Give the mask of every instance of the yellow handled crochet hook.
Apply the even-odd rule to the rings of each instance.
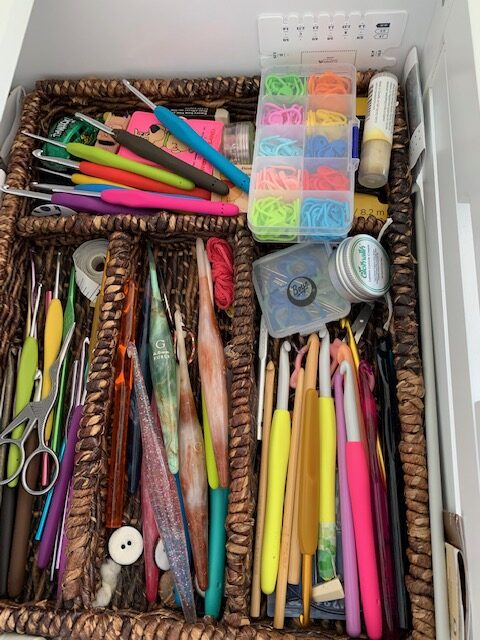
[[[54,293],[47,311],[44,332],[44,350],[43,379],[41,399],[46,398],[50,393],[52,386],[52,381],[50,375],[50,368],[57,358],[61,348],[63,329],[63,311],[61,302],[59,298],[59,283],[61,259],[61,254],[59,251],[57,258]],[[53,425],[53,412],[51,412],[48,418],[45,431],[45,441],[48,445]]]
[[[289,362],[290,343],[286,340],[281,346],[277,395],[277,406],[275,410],[271,427],[269,445],[267,490],[265,520],[261,558],[261,590],[267,595],[273,593],[276,583],[279,564],[283,509],[291,434],[290,427],[290,415],[288,410],[289,380],[290,371]]]

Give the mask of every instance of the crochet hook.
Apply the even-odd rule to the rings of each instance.
[[[250,613],[252,617],[260,617],[261,594],[260,581],[261,555],[263,536],[265,517],[265,509],[267,486],[269,440],[273,409],[273,405],[275,373],[275,366],[273,362],[269,361],[266,368],[265,383],[265,389],[263,413],[263,427],[258,494],[257,501],[257,510],[252,582]]]
[[[184,333],[183,321],[181,313],[177,308],[174,316],[175,320],[179,379],[179,391],[180,395],[179,410],[179,474],[186,515],[196,577],[200,588],[203,592],[208,587],[208,488],[203,435],[196,409],[189,375]]]
[[[347,478],[352,509],[362,605],[368,637],[372,640],[380,640],[382,636],[382,612],[379,583],[377,568],[371,499],[369,469],[365,447],[361,439],[361,431],[359,418],[360,414],[357,401],[358,389],[353,367],[348,360],[343,360],[340,366],[340,372],[344,377],[344,405],[347,437],[346,450]]]
[[[393,567],[391,532],[388,509],[387,487],[381,472],[376,449],[378,431],[376,399],[373,393],[374,379],[372,367],[365,361],[361,361],[359,366],[358,373],[361,404],[365,423],[370,465],[370,474],[372,486],[373,510],[378,554],[380,581],[382,596],[382,607],[384,614],[384,639],[389,640],[398,640],[399,634],[399,621],[397,609],[397,599]]]
[[[54,418],[51,446],[54,451],[58,452],[60,444],[61,427],[63,423],[64,413],[63,409],[64,401],[68,379],[69,363],[69,356],[68,353],[62,366],[58,398]],[[63,327],[62,340],[64,340],[71,327],[75,322],[75,304],[76,292],[75,269],[72,265],[70,272],[68,290],[63,319]]]
[[[136,396],[133,392],[130,399],[130,411],[128,431],[128,462],[127,467],[128,479],[127,488],[129,495],[133,495],[137,492],[140,481],[141,473],[141,437],[139,419],[136,403]],[[146,387],[148,396],[151,397],[152,389],[152,384],[149,365],[149,348],[148,344],[149,332],[149,321],[151,305],[151,294],[150,277],[148,274],[144,286],[144,292],[141,313],[137,343],[140,364]],[[144,501],[142,491],[142,506]]]
[[[228,185],[224,182],[205,172],[185,162],[147,140],[122,129],[114,129],[92,118],[81,113],[76,113],[75,117],[88,123],[111,136],[121,145],[133,152],[139,156],[168,169],[175,173],[188,179],[198,186],[220,195],[227,195],[229,191]]]
[[[304,382],[304,369],[300,368],[297,379],[292,422],[291,444],[290,448],[284,509],[280,553],[280,560],[275,593],[275,605],[273,626],[277,629],[282,629],[284,625],[288,570],[294,509],[294,503],[297,473],[298,455],[300,446],[301,428],[301,418]]]
[[[224,348],[216,316],[214,310],[210,286],[209,273],[210,267],[202,238],[197,238],[196,245],[196,253],[199,281],[198,287],[199,301],[198,342],[198,358],[199,368],[205,400],[220,486],[229,487],[228,423],[228,409],[227,376]]]
[[[126,357],[127,345],[134,339],[135,317],[136,287],[134,280],[130,279],[125,286],[125,300],[117,348],[115,372],[115,381],[114,404],[111,437],[111,450],[109,463],[108,486],[106,509],[106,527],[111,528],[119,528],[122,524],[124,500],[127,434],[130,397],[132,385],[132,366],[131,359]]]
[[[2,526],[12,526],[12,541],[9,553],[8,586],[8,595],[12,598],[18,597],[23,590],[25,579],[33,506],[35,496],[20,483],[18,487],[16,504],[11,524],[2,522]],[[35,456],[27,470],[27,478],[28,486],[35,486],[40,468],[40,456]],[[25,453],[28,457],[34,450],[38,443],[37,431],[32,431],[25,444]],[[42,382],[42,374],[38,369],[35,376],[36,386],[34,394],[34,401],[40,401]]]
[[[148,246],[148,253],[151,293],[151,307],[149,323],[149,362],[155,402],[157,407],[169,469],[174,476],[178,472],[178,389],[176,360],[172,337],[166,311],[165,300],[162,296],[154,256],[150,246]]]
[[[130,172],[85,161],[77,161],[45,155],[41,149],[37,149],[32,152],[34,157],[42,162],[51,162],[83,172],[70,174],[52,171],[43,167],[38,167],[42,171],[71,180],[74,185],[83,185],[95,183],[103,183],[107,185],[135,188],[147,191],[166,193],[174,195],[186,195],[210,200],[210,193],[204,189],[196,188],[188,190],[177,188]]]
[[[342,544],[342,551],[345,603],[346,629],[348,635],[354,638],[359,636],[361,632],[360,602],[354,528],[352,512],[348,485],[346,455],[346,443],[347,439],[344,408],[343,377],[337,368],[334,378],[335,401],[338,453],[338,479],[340,498],[340,509]]]
[[[262,592],[268,595],[274,592],[278,573],[280,550],[282,519],[291,434],[290,425],[290,415],[288,409],[289,387],[290,372],[289,367],[289,353],[292,347],[288,341],[283,341],[280,351],[280,359],[277,392],[277,405],[273,416],[268,447],[268,474],[264,529],[263,534],[261,562],[261,586]]]
[[[58,193],[48,194],[41,192],[17,189],[4,185],[1,189],[6,193],[23,197],[33,198],[46,201],[58,205],[67,207],[77,212],[82,212],[101,215],[117,215],[121,214],[140,215],[150,215],[152,211],[133,209],[123,206],[115,206],[107,203],[90,193],[87,195],[81,195],[75,192],[71,193]]]
[[[319,450],[320,446],[319,427],[318,395],[316,389],[306,389],[302,419],[302,429],[299,474],[299,497],[298,520],[298,531],[300,551],[302,555],[302,593],[303,611],[300,617],[300,623],[302,627],[307,627],[310,623],[310,604],[312,588],[312,561],[317,549],[318,535],[319,475]]]
[[[318,568],[320,577],[324,580],[331,580],[335,574],[336,538],[335,482],[336,474],[336,430],[335,407],[331,392],[330,361],[330,340],[328,330],[325,328],[320,331],[321,345],[319,359],[319,385],[320,389],[319,406],[320,430],[320,487],[318,547]]]
[[[298,516],[299,500],[300,466],[297,464],[297,475],[295,492],[294,511],[291,540],[289,564],[288,583],[297,585],[300,583],[301,563],[301,556],[299,544],[298,525],[299,520]],[[319,338],[317,334],[311,334],[307,340],[308,350],[305,367],[304,383],[301,424],[303,424],[304,417],[306,393],[308,389],[315,389],[316,385],[318,369],[319,349]]]
[[[170,565],[186,622],[191,623],[196,623],[196,611],[188,557],[187,545],[182,520],[180,504],[174,477],[169,471],[166,452],[158,427],[158,414],[156,420],[152,413],[149,399],[147,395],[136,348],[131,342],[128,348],[128,354],[133,360],[134,381],[141,427],[143,454],[143,465],[147,466],[149,473],[145,475],[148,483],[147,489],[155,519]],[[152,308],[154,294],[152,278]]]
[[[35,377],[38,366],[38,341],[36,337],[36,322],[40,300],[42,285],[39,283],[30,325],[30,334],[26,338],[23,345],[17,372],[17,377],[15,395],[15,407],[14,411],[16,416],[24,409],[30,400],[33,390]],[[20,452],[18,448],[15,444],[11,444],[8,451],[7,468],[7,476],[10,477],[16,472],[20,463]],[[24,431],[24,425],[21,425],[12,432],[12,439],[20,439]],[[11,489],[17,486],[19,478],[17,477],[8,484]]]
[[[63,327],[63,311],[61,302],[59,298],[59,284],[61,261],[61,253],[57,252],[57,257],[55,273],[55,282],[52,300],[49,305],[46,315],[44,331],[44,349],[43,378],[41,399],[46,398],[50,393],[52,386],[52,380],[50,374],[50,368],[57,358],[62,343]],[[51,412],[48,418],[45,429],[45,441],[47,444],[50,438],[53,424],[53,412]]]
[[[199,214],[227,216],[234,216],[239,214],[239,207],[232,203],[228,203],[220,201],[208,201],[194,198],[160,194],[137,190],[130,190],[112,189],[110,190],[102,191],[100,195],[103,200],[111,204],[122,205],[129,207],[135,207],[159,209],[167,209],[175,211],[184,211]]]
[[[258,390],[257,421],[257,440],[262,441],[262,426],[263,408],[265,384],[265,371],[267,355],[268,339],[268,332],[264,315],[262,314],[260,323],[259,342],[258,350],[259,366],[258,382],[257,386]]]
[[[193,130],[191,126],[184,120],[180,118],[164,106],[156,105],[131,84],[128,80],[124,79],[121,81],[128,89],[151,109],[160,123],[164,125],[177,139],[183,142],[196,151],[207,160],[215,167],[227,178],[242,190],[247,193],[249,192],[250,178],[242,171],[228,160]]]
[[[70,143],[64,144],[39,135],[33,134],[24,130],[22,133],[27,136],[46,143],[55,145],[66,150],[70,154],[81,159],[101,165],[123,170],[143,176],[181,189],[185,189],[189,190],[194,188],[194,183],[190,180],[155,167],[131,160],[97,147],[93,147],[80,143]]]

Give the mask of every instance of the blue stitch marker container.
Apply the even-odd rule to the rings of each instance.
[[[339,242],[347,236],[353,221],[355,172],[359,166],[354,142],[358,128],[356,116],[356,68],[349,63],[275,66],[263,68],[256,127],[256,135],[248,212],[248,225],[256,240],[262,242]],[[346,92],[341,94],[313,93],[315,87],[308,80],[329,73],[335,74],[344,80]],[[276,82],[270,82],[273,75]]]
[[[348,315],[350,311],[350,302],[337,291],[332,282],[328,268],[334,248],[328,243],[300,244],[266,255],[253,263],[253,281],[259,303],[266,320],[269,333],[272,337],[281,338],[297,333],[304,335],[317,331],[328,322],[335,321]]]

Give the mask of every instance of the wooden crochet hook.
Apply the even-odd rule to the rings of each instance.
[[[281,538],[280,559],[275,594],[274,627],[281,630],[284,625],[287,584],[291,540],[294,511],[294,506],[297,472],[297,467],[301,427],[301,417],[303,400],[304,378],[305,371],[302,367],[298,373],[293,412],[290,453],[289,455],[288,470]]]
[[[267,365],[265,377],[264,409],[263,414],[263,432],[258,495],[257,504],[257,514],[253,571],[250,612],[252,617],[260,617],[260,612],[261,593],[260,582],[261,557],[265,512],[267,485],[268,457],[270,429],[273,412],[273,402],[275,375],[275,364],[270,360]]]
[[[293,584],[299,584],[301,572],[301,557],[298,533],[298,516],[299,494],[299,477],[300,465],[297,465],[297,475],[295,493],[294,510],[290,548],[288,583]],[[305,368],[301,424],[303,424],[303,413],[305,409],[305,399],[308,389],[315,389],[316,385],[318,369],[318,361],[320,345],[318,334],[311,334],[308,339],[309,350],[307,355]],[[299,448],[299,456],[301,455]]]

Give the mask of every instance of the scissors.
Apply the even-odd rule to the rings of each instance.
[[[32,495],[37,496],[45,494],[52,488],[56,481],[59,473],[59,461],[55,452],[45,444],[45,431],[48,417],[55,403],[58,391],[61,366],[68,350],[74,332],[75,324],[73,324],[66,336],[59,354],[49,371],[52,382],[52,387],[48,396],[42,400],[35,400],[31,402],[13,419],[0,436],[0,446],[12,445],[18,448],[20,458],[18,468],[6,478],[0,481],[0,486],[10,483],[21,474],[21,479],[24,489]],[[37,490],[29,486],[27,478],[28,468],[34,458],[43,454],[49,455],[53,463],[52,467],[50,483],[41,489]],[[37,428],[39,444],[31,454],[26,459],[25,445],[28,438],[36,426]],[[15,428],[23,424],[27,423],[21,438],[14,438],[10,436]]]

